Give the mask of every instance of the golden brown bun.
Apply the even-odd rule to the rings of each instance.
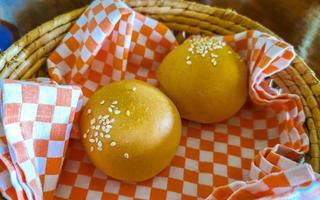
[[[144,82],[136,80],[126,80],[109,84],[103,87],[94,93],[82,111],[80,122],[80,127],[83,144],[92,162],[102,171],[107,175],[117,179],[128,181],[142,181],[152,177],[168,166],[174,155],[180,140],[181,128],[181,120],[178,112],[174,104],[158,89]],[[110,128],[103,128],[109,125],[113,126]]]
[[[202,123],[210,123],[222,121],[230,117],[240,110],[247,98],[248,76],[248,71],[247,67],[239,56],[233,51],[231,47],[222,42],[218,42],[209,37],[199,37],[201,38],[188,39],[181,45],[169,53],[162,62],[157,72],[157,77],[161,85],[162,89],[170,98],[174,102],[183,118]]]

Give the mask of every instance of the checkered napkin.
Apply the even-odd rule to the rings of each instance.
[[[260,151],[251,165],[250,181],[246,182],[240,181],[236,181],[228,185],[215,188],[211,196],[206,199],[209,200],[221,200],[228,199],[232,200],[239,199],[258,199],[264,197],[271,197],[273,199],[284,194],[292,192],[300,186],[308,186],[312,183],[318,183],[320,180],[319,174],[314,173],[311,166],[308,164],[299,164],[303,158],[303,153],[296,151],[283,145],[277,145],[272,148],[266,148],[262,151]],[[309,190],[304,193],[316,193],[316,190]]]
[[[132,11],[125,3],[117,1],[107,0],[97,0],[92,2],[88,9],[83,13],[76,23],[67,34],[57,49],[53,52],[48,60],[48,65],[50,76],[59,83],[63,83],[81,85],[85,97],[84,102],[100,87],[114,81],[125,79],[137,79],[144,80],[151,83],[155,83],[155,70],[165,55],[173,48],[177,45],[174,36],[168,28],[154,20]],[[80,138],[77,134],[77,127],[75,126],[73,131],[71,137]]]
[[[319,200],[320,198],[320,181],[314,181],[313,183],[307,186],[296,187],[294,190],[288,192],[281,195],[259,198],[259,200],[286,200],[290,199],[309,200]]]
[[[71,128],[77,105],[82,94],[80,88],[73,86],[60,86],[47,79],[40,79],[35,82],[28,82],[8,80],[2,80],[0,86],[1,95],[0,142],[0,189],[3,196],[8,199],[35,199],[50,198],[55,190],[64,159],[65,154],[67,147]]]
[[[249,31],[228,36],[214,37],[228,43],[239,53],[246,62],[250,71],[249,90],[250,99],[246,104],[235,116],[221,123],[209,124],[199,124],[184,120],[181,141],[175,156],[169,167],[152,179],[135,184],[122,182],[108,177],[95,168],[89,160],[79,140],[72,140],[69,145],[65,162],[55,195],[56,198],[67,199],[135,199],[188,199],[205,198],[212,193],[213,187],[224,185],[239,180],[245,181],[250,180],[250,172],[253,178],[260,178],[265,174],[281,173],[276,171],[265,171],[260,164],[255,164],[252,168],[252,163],[258,162],[258,157],[254,158],[258,152],[266,148],[280,144],[300,153],[308,152],[308,138],[303,128],[304,116],[302,104],[298,96],[291,94],[282,94],[268,84],[268,77],[277,72],[286,68],[294,58],[295,54],[292,46],[272,36],[256,31]],[[51,77],[59,83],[76,84],[80,86],[86,98],[90,97],[98,88],[113,81],[125,79],[140,79],[157,86],[155,72],[164,56],[177,45],[174,36],[165,26],[154,20],[133,11],[120,1],[93,1],[93,2],[75,24],[58,47],[51,55],[48,60],[48,66]],[[301,171],[311,171],[310,167],[301,167]],[[285,164],[284,170],[292,166]],[[260,185],[256,184],[258,190]]]

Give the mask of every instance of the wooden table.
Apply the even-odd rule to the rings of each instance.
[[[240,13],[258,21],[295,46],[297,52],[315,71],[320,78],[320,0],[195,0],[205,4],[234,9]],[[35,27],[57,15],[89,3],[91,0],[14,0],[6,1],[0,1],[0,19],[8,21],[14,24],[18,27],[17,31],[20,36]]]

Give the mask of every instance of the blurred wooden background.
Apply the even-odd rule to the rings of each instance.
[[[198,2],[210,5],[233,9],[240,13],[245,15],[261,23],[272,30],[290,43],[294,45],[299,55],[304,58],[307,63],[313,68],[320,78],[320,0],[194,0]],[[0,19],[10,22],[18,27],[17,34],[21,36],[33,28],[57,15],[82,6],[88,4],[91,0],[0,0]]]

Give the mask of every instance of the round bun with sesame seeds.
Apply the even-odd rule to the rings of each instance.
[[[91,161],[102,171],[107,175],[114,178],[127,181],[142,181],[150,178],[156,175],[168,165],[174,156],[180,140],[181,130],[181,120],[178,112],[174,104],[158,89],[144,82],[136,80],[126,80],[122,81],[114,82],[103,87],[93,94],[82,111],[80,119],[80,130],[84,147]]]
[[[197,36],[187,40],[182,44],[168,54],[162,62],[156,74],[157,78],[160,82],[161,88],[171,99],[177,107],[182,117],[200,123],[212,123],[226,120],[239,111],[246,101],[248,93],[248,68],[238,54],[234,52],[232,48],[223,42],[214,40],[212,37],[205,37]]]

